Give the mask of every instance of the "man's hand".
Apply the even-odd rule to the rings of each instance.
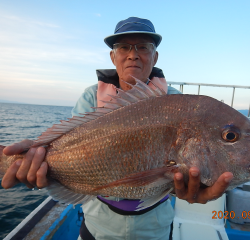
[[[2,186],[7,189],[12,187],[18,183],[23,182],[28,188],[32,188],[36,187],[41,188],[48,186],[48,181],[46,177],[48,166],[46,162],[43,163],[46,151],[42,146],[37,148],[30,148],[28,152],[25,155],[23,159],[19,159],[12,164],[7,171],[4,176],[2,180]],[[14,144],[3,149],[3,153],[9,156],[21,153],[30,147],[34,142],[30,140],[24,140]]]
[[[183,179],[183,175],[180,173],[176,173],[174,177],[175,191],[176,196],[181,199],[188,201],[190,203],[200,203],[204,204],[208,202],[209,200],[213,200],[219,198],[225,191],[233,178],[233,174],[229,172],[227,172],[223,173],[213,185],[204,189],[200,187],[200,172],[198,168],[196,167],[192,167],[189,171],[189,178],[188,187],[185,186]]]

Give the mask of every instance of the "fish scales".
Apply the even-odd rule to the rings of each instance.
[[[154,196],[163,192],[173,186],[173,173],[179,171],[183,173],[185,181],[188,182],[188,171],[190,167],[197,166],[201,172],[201,182],[208,186],[212,185],[223,172],[230,171],[234,174],[234,179],[230,186],[234,187],[239,184],[250,180],[250,173],[248,151],[250,144],[250,124],[248,119],[232,108],[214,99],[205,96],[183,95],[163,95],[159,96],[152,96],[135,102],[130,105],[121,107],[74,128],[49,144],[46,157],[49,167],[49,177],[55,179],[68,189],[85,195],[107,195],[125,198],[139,199]],[[234,135],[236,140],[229,138]],[[7,167],[12,162],[8,160]],[[115,100],[111,103],[115,105]],[[168,164],[172,162],[173,166]]]
[[[161,134],[165,129],[162,127],[152,129],[148,128],[145,129],[141,128],[133,129],[130,131],[125,131],[113,134],[107,138],[104,138],[102,142],[98,139],[94,138],[91,142],[83,143],[81,150],[84,154],[80,154],[79,149],[71,149],[61,153],[62,154],[50,155],[48,151],[46,161],[53,163],[60,161],[60,163],[56,165],[54,164],[50,166],[50,173],[51,177],[57,179],[61,176],[64,176],[60,169],[68,169],[69,165],[66,159],[72,159],[70,166],[72,182],[89,184],[93,188],[107,184],[118,179],[123,178],[129,174],[135,173],[163,166],[162,160],[165,156],[164,149],[161,149],[160,142],[164,141],[165,135]],[[151,141],[158,136],[158,141]],[[79,160],[84,155],[85,159]],[[60,181],[60,182],[65,181],[63,177]],[[77,192],[77,188],[73,190]]]

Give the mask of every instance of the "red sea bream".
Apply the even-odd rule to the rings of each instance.
[[[105,108],[95,108],[95,112],[86,114],[81,117],[74,117],[68,121],[63,121],[49,129],[39,137],[34,146],[40,146],[47,145],[47,154],[45,160],[49,166],[48,176],[51,183],[48,189],[51,195],[60,201],[75,204],[84,202],[87,196],[106,195],[130,199],[153,199],[154,202],[166,195],[173,186],[173,174],[178,171],[183,172],[186,183],[188,179],[188,171],[190,167],[195,166],[201,170],[201,182],[207,186],[211,186],[221,174],[228,171],[233,173],[234,178],[230,185],[231,188],[250,180],[250,122],[247,117],[225,104],[207,96],[187,95],[168,95],[157,87],[152,89],[137,79],[136,84],[127,93],[117,88],[118,96],[111,96],[112,100],[106,103]],[[0,170],[3,174],[13,161],[23,156],[6,157],[0,148]]]

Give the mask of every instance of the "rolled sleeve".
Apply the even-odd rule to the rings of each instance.
[[[91,112],[92,112],[95,110],[91,107],[96,107],[97,105],[96,96],[97,88],[97,84],[96,84],[85,89],[84,93],[81,95],[71,113],[72,113],[72,116],[81,116],[80,113]]]

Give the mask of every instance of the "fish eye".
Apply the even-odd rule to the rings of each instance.
[[[237,128],[229,126],[227,126],[222,132],[222,137],[225,141],[230,142],[235,142],[239,139],[240,135],[239,130]]]

